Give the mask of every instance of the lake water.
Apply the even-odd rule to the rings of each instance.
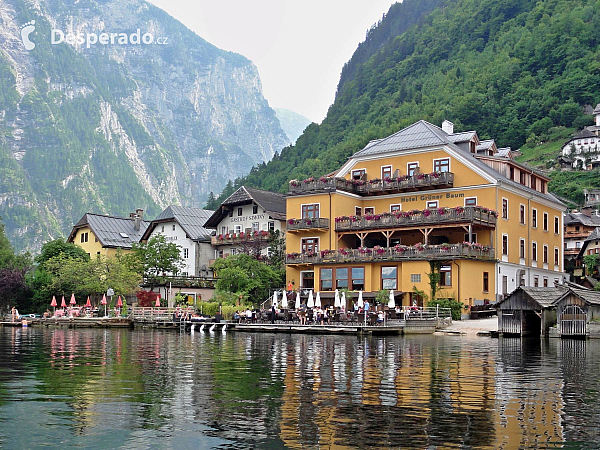
[[[537,340],[470,338],[457,336],[363,337],[283,335],[238,333],[194,334],[153,330],[32,329],[0,328],[0,448],[51,448],[209,448],[232,449],[259,448],[596,448],[600,447],[600,341]]]

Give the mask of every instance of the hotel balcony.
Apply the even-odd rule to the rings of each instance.
[[[303,230],[329,230],[329,218],[307,218],[305,219],[288,219],[287,224],[287,232],[297,232]]]
[[[463,224],[471,224],[492,227],[496,225],[497,218],[496,217],[497,213],[486,208],[475,206],[470,207],[444,208],[427,210],[399,211],[394,213],[372,214],[361,216],[339,217],[335,219],[336,223],[335,228],[337,232],[376,229],[411,228],[425,226],[453,226]]]
[[[365,180],[348,180],[339,177],[333,178],[308,179],[303,181],[294,181],[290,182],[288,195],[301,195],[305,194],[329,192],[339,190],[365,196],[390,194],[433,189],[448,188],[453,186],[454,178],[454,174],[450,172],[436,172],[429,174],[419,174],[412,176],[406,176],[387,178],[383,180],[377,179],[367,181]]]
[[[216,236],[211,236],[211,244],[216,246],[219,245],[231,245],[250,244],[259,242],[267,244],[265,243],[269,240],[270,233],[266,231],[258,231],[256,236],[252,231],[245,233],[228,233],[224,235],[221,234]]]
[[[483,260],[495,260],[495,252],[493,248],[476,244],[471,245],[463,244],[443,244],[441,245],[426,245],[382,247],[351,249],[325,250],[318,252],[300,254],[294,253],[288,254],[286,258],[286,264],[291,265],[328,264],[393,261],[428,260],[474,259]]]

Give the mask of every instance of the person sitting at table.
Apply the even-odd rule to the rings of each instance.
[[[251,312],[250,308],[247,308],[245,316],[246,316],[246,322],[251,322],[252,318],[252,310]]]
[[[384,315],[383,311],[379,311],[377,317],[377,324],[382,324],[384,321]]]
[[[303,301],[300,306],[300,307],[297,312],[300,321],[300,325],[306,325],[307,306],[306,305],[304,301]]]
[[[322,315],[321,324],[324,325],[325,323],[329,323],[330,313],[329,314],[327,310],[325,310]]]

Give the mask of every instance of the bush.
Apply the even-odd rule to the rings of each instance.
[[[376,304],[387,305],[389,300],[389,295],[390,291],[383,289],[385,290],[381,290],[377,293],[375,298]]]
[[[439,305],[440,308],[450,308],[453,321],[454,320],[460,320],[461,318],[463,303],[456,300],[452,298],[446,298],[442,299],[436,299],[428,302],[427,305],[429,307],[435,307]]]

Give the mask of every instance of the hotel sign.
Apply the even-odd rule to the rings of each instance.
[[[253,215],[245,217],[232,217],[230,218],[230,222],[239,222],[252,221],[263,220],[267,217],[266,216],[265,214],[262,214],[258,215]]]
[[[459,193],[454,193],[428,194],[408,196],[404,197],[400,197],[400,202],[404,203],[407,202],[428,201],[435,200],[439,200],[444,198],[448,199],[457,198],[464,198],[465,194],[461,192],[457,192]]]

